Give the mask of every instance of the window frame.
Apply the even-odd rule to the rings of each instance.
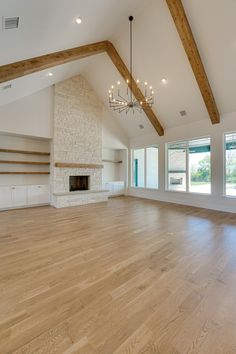
[[[159,190],[159,177],[160,179],[159,172],[159,147],[157,144],[154,144],[143,147],[136,147],[131,149],[131,176],[130,174],[131,179],[130,183],[132,188],[138,189],[153,190]],[[147,187],[147,149],[153,147],[157,148],[158,153],[157,156],[158,161],[157,165],[158,169],[157,174],[157,188]],[[139,150],[142,149],[144,150],[144,187],[134,186],[133,174],[134,172],[134,150]]]
[[[211,196],[212,194],[212,150],[210,149],[210,162],[211,180],[211,189],[210,193],[208,193],[194,192],[189,190],[190,184],[189,153],[189,142],[196,140],[207,139],[211,140],[210,141],[210,147],[211,148],[212,139],[211,136],[203,136],[201,137],[191,138],[169,142],[166,142],[165,147],[165,192],[169,192],[190,194],[206,196]],[[168,185],[169,169],[169,162],[168,149],[168,145],[176,144],[180,144],[178,143],[186,143],[186,189],[185,191],[177,190],[171,190],[168,188],[169,184]]]
[[[231,195],[227,195],[226,180],[227,179],[226,176],[226,135],[231,134],[236,134],[236,130],[231,131],[225,132],[223,134],[223,197],[231,199],[236,199],[236,196]]]

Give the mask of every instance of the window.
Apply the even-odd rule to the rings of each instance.
[[[133,186],[136,187],[144,187],[145,185],[144,179],[145,169],[144,159],[145,151],[144,149],[137,149],[133,150],[133,178],[134,176],[133,182]]]
[[[187,165],[186,158],[187,146],[185,142],[181,143],[173,144],[168,144],[168,188],[169,190],[180,191],[186,191],[187,171],[186,167]]]
[[[189,182],[189,191],[191,192],[209,194],[211,193],[211,156],[210,141],[210,137],[205,139],[201,139],[193,140],[189,142],[189,171],[190,175]]]
[[[236,131],[235,133],[231,133],[225,134],[225,193],[227,196],[231,196],[236,197]]]
[[[149,188],[158,188],[158,148],[156,147],[149,147],[147,148],[146,149],[146,187]]]
[[[158,189],[158,147],[154,146],[141,149],[133,149],[133,179],[132,183],[133,187],[154,188]]]
[[[167,161],[168,159],[167,168],[167,189],[173,191],[182,191],[186,192],[210,194],[211,192],[211,161],[210,138],[204,138],[200,139],[197,139],[185,142],[180,142],[167,145]]]

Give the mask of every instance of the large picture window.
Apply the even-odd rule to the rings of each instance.
[[[132,186],[135,187],[149,188],[153,188],[158,189],[158,147],[154,146],[141,149],[133,149],[133,153],[132,162],[133,167]]]
[[[146,149],[146,187],[149,188],[158,188],[158,148],[156,147],[149,147],[147,148]]]
[[[184,142],[181,143],[171,144],[168,145],[168,188],[169,190],[178,191],[186,191],[187,171],[187,154],[186,156],[187,148],[187,144]]]
[[[225,193],[227,196],[231,196],[236,197],[236,132],[232,133],[225,134]]]
[[[202,138],[193,140],[175,143],[167,144],[167,189],[171,191],[180,191],[196,193],[211,194],[211,159],[210,138]]]

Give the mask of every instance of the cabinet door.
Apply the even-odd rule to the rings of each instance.
[[[13,207],[12,195],[12,191],[11,187],[0,187],[0,208],[3,209]]]
[[[13,186],[12,189],[12,196],[13,206],[17,207],[20,206],[26,206],[27,204],[27,187],[25,186]]]
[[[119,195],[125,194],[124,193],[125,189],[124,186],[124,182],[122,181],[120,182],[118,182],[117,191]]]
[[[44,204],[49,203],[49,186],[47,185],[31,185],[33,186],[28,186],[28,204],[31,205]]]
[[[45,204],[49,203],[50,199],[49,194],[49,186],[47,185],[39,185],[38,188],[38,192],[39,190],[38,196],[39,204]]]

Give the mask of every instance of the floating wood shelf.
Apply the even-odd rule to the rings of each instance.
[[[68,163],[60,162],[56,162],[55,165],[55,167],[62,168],[81,168],[100,169],[104,167],[102,164],[92,164],[76,163]]]
[[[122,161],[117,161],[113,160],[103,159],[102,162],[116,163],[122,163]]]
[[[0,148],[0,152],[8,153],[12,153],[27,154],[35,155],[46,156],[50,156],[50,153],[48,152],[31,151],[23,150],[10,149],[6,149]]]
[[[43,162],[27,161],[20,161],[4,160],[0,160],[0,164],[19,164],[34,165],[50,165],[50,162]]]
[[[51,173],[49,172],[35,172],[27,171],[23,172],[9,171],[0,171],[0,175],[10,174],[13,175],[11,174],[18,175],[20,174],[25,175],[31,174],[36,175],[47,175]]]

